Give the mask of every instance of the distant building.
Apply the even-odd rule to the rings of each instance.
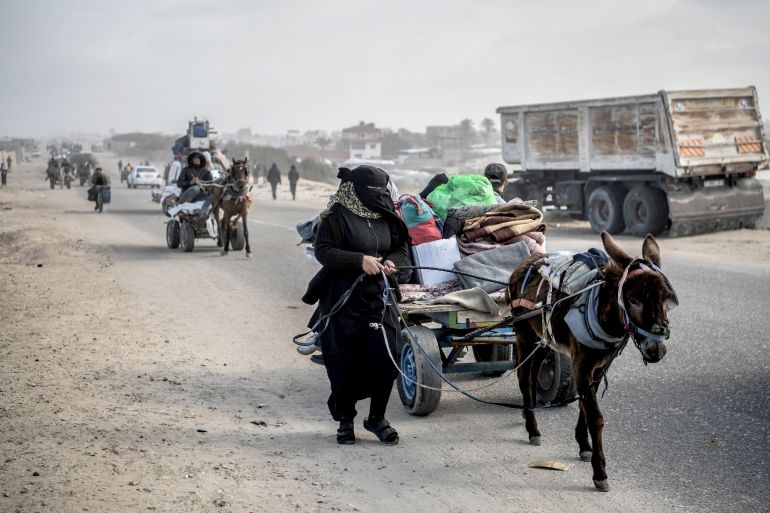
[[[374,123],[365,123],[362,121],[357,125],[343,129],[341,141],[342,148],[348,151],[348,159],[381,159],[381,130],[375,127]]]
[[[235,133],[235,140],[242,142],[251,142],[253,135],[252,131],[250,127],[238,129]],[[223,138],[227,139],[226,133]]]
[[[429,146],[436,146],[442,148],[461,148],[463,139],[461,125],[453,125],[451,126],[430,126],[426,127],[426,138]]]

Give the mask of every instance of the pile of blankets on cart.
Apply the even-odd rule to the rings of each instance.
[[[542,212],[532,206],[522,203],[510,203],[489,210],[476,217],[464,220],[462,232],[458,238],[458,246],[462,254],[469,255],[522,241],[528,248],[530,253],[545,253],[545,226]]]

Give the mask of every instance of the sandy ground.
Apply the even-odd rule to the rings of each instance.
[[[59,511],[426,511],[457,512],[473,510],[543,511],[611,511],[698,511],[695,507],[635,485],[633,476],[611,475],[621,492],[601,495],[590,488],[590,468],[579,465],[569,473],[531,472],[524,463],[546,456],[575,457],[567,427],[563,445],[552,445],[547,453],[525,444],[519,420],[511,432],[511,417],[450,400],[441,414],[418,420],[393,411],[405,434],[399,447],[387,448],[362,432],[360,444],[343,451],[333,441],[333,426],[323,405],[325,385],[322,370],[301,360],[288,346],[287,335],[297,330],[297,312],[309,313],[296,299],[283,297],[285,283],[303,283],[313,270],[294,272],[303,256],[278,257],[270,244],[258,247],[252,260],[233,257],[224,265],[215,248],[202,246],[192,255],[170,252],[163,246],[162,221],[154,207],[112,204],[102,216],[91,212],[83,191],[48,191],[38,164],[20,166],[10,177],[11,187],[0,192],[0,457],[0,512]],[[741,231],[665,241],[667,255],[701,253],[700,259],[742,257],[749,265],[765,265],[770,251],[770,234],[765,231]],[[297,203],[322,205],[331,190],[310,191],[302,185]],[[585,224],[554,223],[554,232],[583,234]],[[264,223],[271,236],[290,247],[290,232]],[[150,215],[158,232],[148,233],[133,221]],[[267,187],[254,187],[258,202],[271,202]],[[543,416],[540,427],[555,432],[555,417]],[[285,185],[277,203],[291,205]],[[257,279],[251,270],[256,260],[262,267]]]

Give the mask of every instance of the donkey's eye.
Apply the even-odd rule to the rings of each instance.
[[[632,307],[636,308],[640,308],[643,306],[641,302],[634,299],[629,299],[629,302]]]

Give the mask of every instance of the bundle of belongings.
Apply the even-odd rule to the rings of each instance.
[[[545,253],[545,226],[542,212],[530,204],[520,202],[498,205],[492,186],[488,179],[480,175],[457,175],[449,178],[438,174],[420,195],[401,195],[396,203],[397,211],[407,226],[411,240],[411,265],[436,269],[418,269],[412,276],[411,283],[400,283],[402,303],[456,304],[468,309],[499,315],[502,311],[504,289],[514,269],[532,253]],[[318,218],[298,225],[297,229],[302,239],[299,244],[312,242],[318,226]]]
[[[440,236],[431,228],[432,240],[426,240],[422,233],[413,233],[414,229],[409,223],[408,216],[404,215],[412,237],[412,258],[415,266],[448,269],[459,273],[428,270],[416,270],[415,277],[418,283],[401,285],[402,302],[424,301],[433,304],[458,304],[466,308],[487,312],[493,315],[499,315],[503,301],[503,290],[513,271],[521,262],[534,253],[545,253],[545,226],[542,212],[529,203],[515,202],[498,205],[489,180],[479,175],[458,175],[448,179],[447,183],[434,188],[422,201],[402,197],[401,210],[407,211],[406,203],[419,202],[423,218],[429,223],[430,213],[425,209],[432,209]]]

